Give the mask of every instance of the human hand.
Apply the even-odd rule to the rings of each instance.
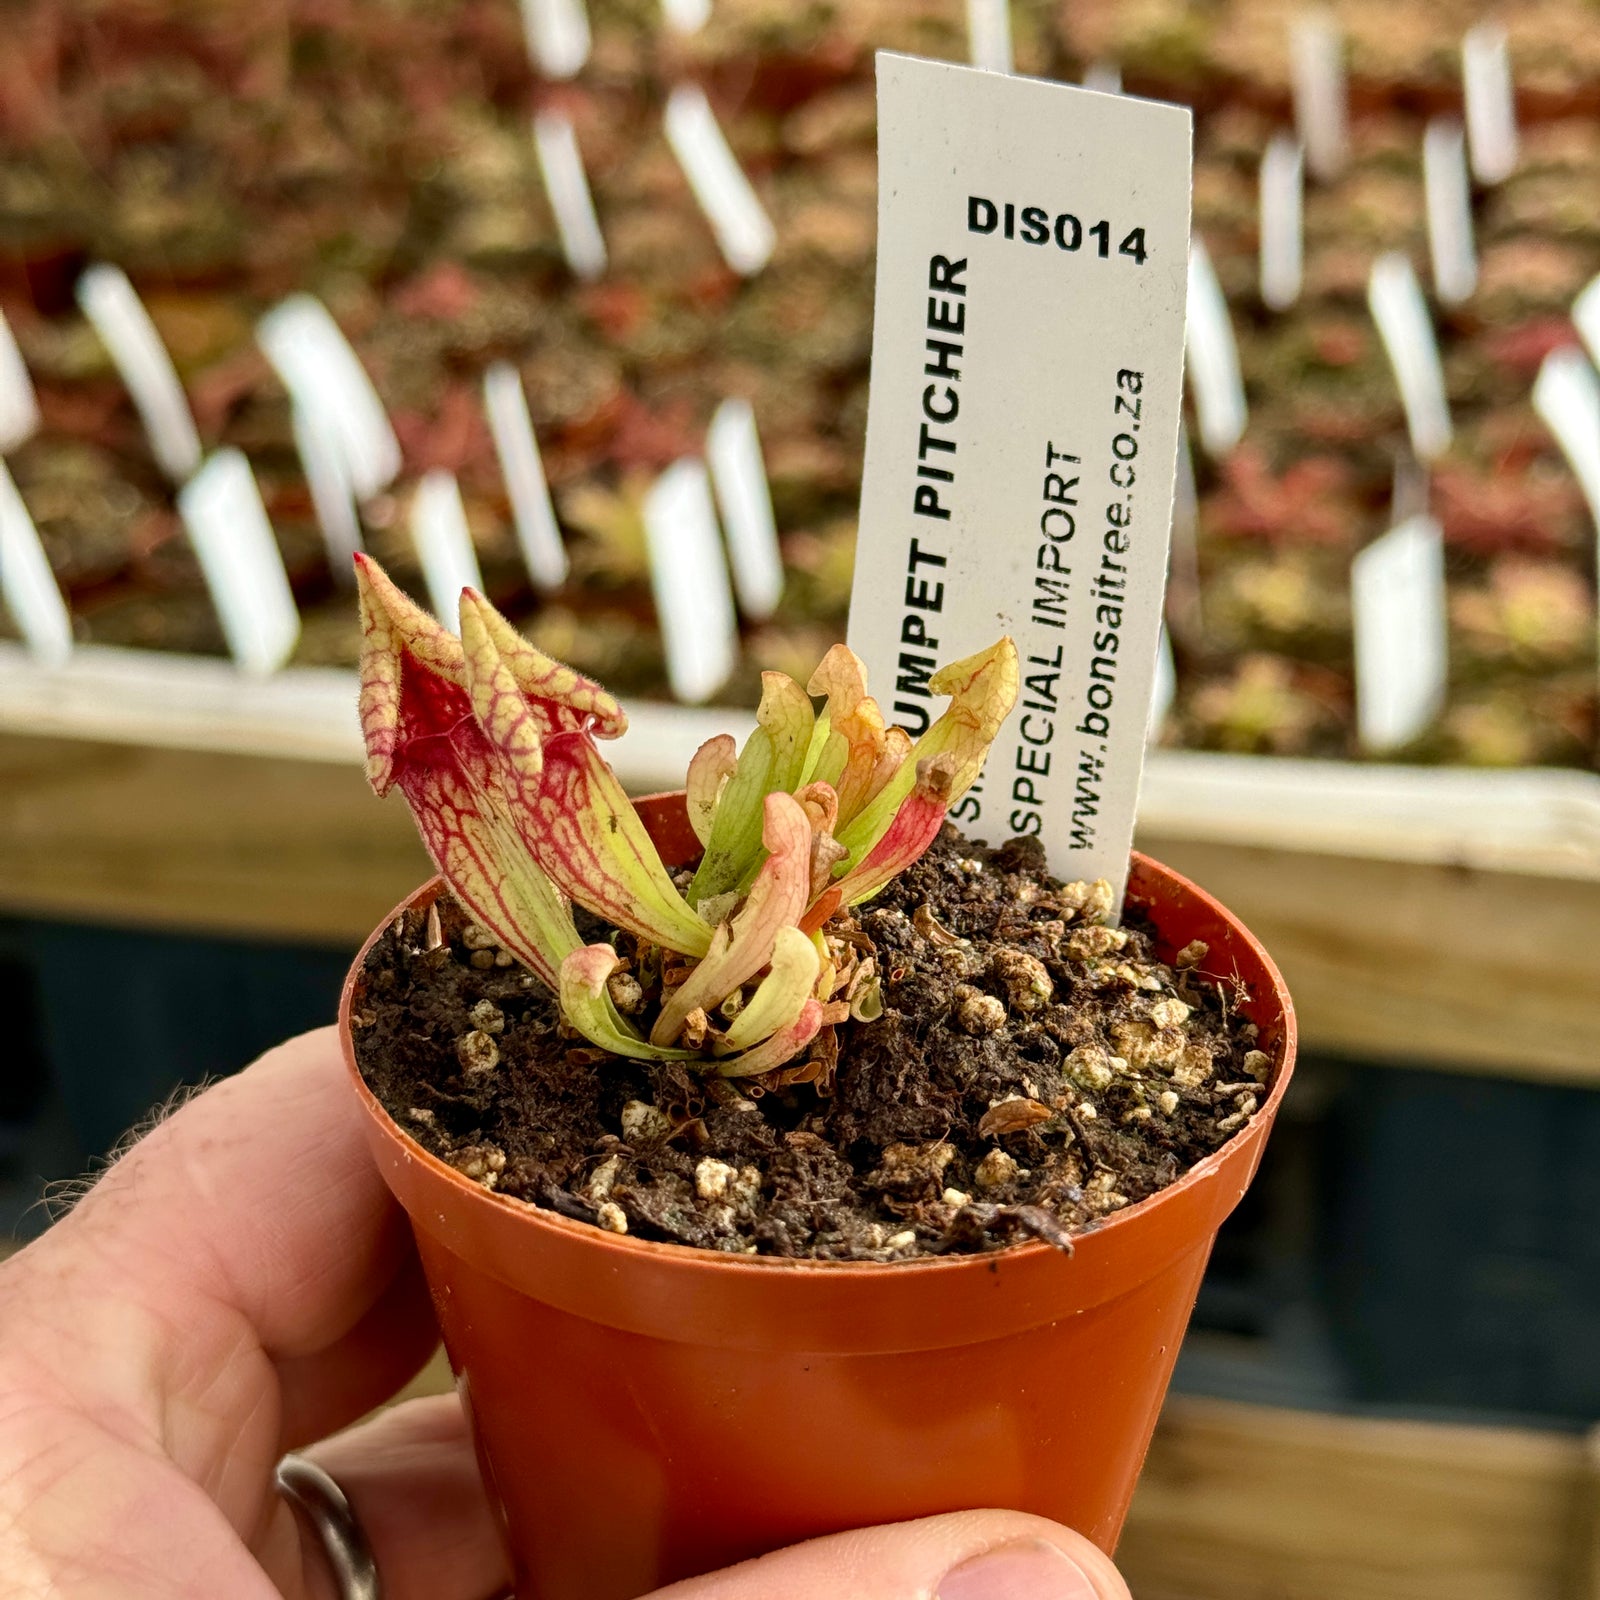
[[[64,1220],[0,1268],[0,1594],[39,1600],[337,1600],[320,1544],[274,1490],[274,1466],[286,1451],[303,1451],[340,1483],[372,1546],[388,1600],[483,1600],[504,1590],[510,1578],[456,1398],[414,1399],[354,1428],[350,1425],[393,1394],[425,1363],[437,1337],[407,1226],[369,1159],[333,1029],[298,1038],[193,1100],[120,1159]],[[1071,1531],[1015,1512],[968,1512],[826,1538],[661,1591],[662,1600],[1127,1600],[1108,1559]]]

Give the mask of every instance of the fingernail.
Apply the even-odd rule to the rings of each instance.
[[[1057,1546],[1038,1539],[1000,1546],[958,1566],[945,1576],[937,1592],[937,1600],[1096,1600],[1097,1590],[1091,1578]]]

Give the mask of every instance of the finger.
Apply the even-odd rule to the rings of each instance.
[[[10,1325],[19,1321],[35,1368],[56,1372],[87,1409],[158,1446],[212,1494],[238,1528],[254,1527],[284,1422],[295,1440],[322,1434],[366,1410],[419,1364],[435,1336],[425,1298],[395,1280],[415,1267],[409,1231],[370,1160],[333,1029],[294,1039],[242,1073],[197,1097],[133,1148],[57,1228],[11,1264],[26,1291],[0,1307],[6,1347],[18,1347]],[[360,1365],[366,1376],[342,1405],[338,1383]]]
[[[201,1596],[226,1596],[228,1600],[271,1600],[285,1592],[272,1585],[210,1498],[192,1480],[139,1444],[101,1427],[68,1397],[60,1401],[11,1389],[0,1395],[0,1558],[0,1594],[19,1600],[24,1596],[66,1600],[107,1600],[138,1595],[139,1600],[194,1600]]]
[[[977,1510],[819,1538],[706,1577],[686,1581],[657,1592],[650,1600],[841,1600],[1067,1600],[1130,1600],[1129,1592],[1109,1558],[1082,1536],[1048,1520],[1014,1512]]]
[[[385,1600],[486,1600],[505,1591],[511,1575],[479,1473],[463,1411],[455,1395],[409,1401],[306,1452],[338,1482],[369,1539],[384,1587]]]
[[[349,1331],[387,1285],[410,1248],[407,1230],[365,1148],[358,1108],[347,1084],[336,1030],[327,1028],[290,1040],[235,1077],[214,1085],[150,1133],[105,1175],[63,1225],[73,1234],[88,1232],[113,1240],[139,1278],[169,1294],[198,1295],[241,1312],[274,1357],[289,1358],[319,1351]]]
[[[282,1394],[279,1453],[295,1450],[349,1426],[395,1395],[422,1369],[438,1347],[439,1339],[420,1262],[413,1255],[356,1325],[333,1344],[313,1354],[278,1362],[277,1371]]]

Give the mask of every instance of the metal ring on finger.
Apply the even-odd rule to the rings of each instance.
[[[370,1545],[344,1491],[328,1473],[305,1457],[293,1454],[285,1456],[276,1469],[276,1486],[287,1502],[303,1516],[317,1535],[338,1587],[340,1600],[382,1600],[382,1586]]]

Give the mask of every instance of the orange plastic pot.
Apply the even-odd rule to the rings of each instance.
[[[962,1508],[999,1506],[1035,1512],[1073,1526],[1110,1552],[1117,1540],[1215,1235],[1253,1177],[1295,1059],[1295,1025],[1290,999],[1267,953],[1221,905],[1177,874],[1136,854],[1128,897],[1150,913],[1166,954],[1199,937],[1212,948],[1208,968],[1238,974],[1249,996],[1238,1001],[1277,1063],[1265,1105],[1235,1138],[1168,1188],[1078,1238],[1071,1258],[1039,1242],[992,1254],[883,1264],[810,1262],[726,1255],[615,1235],[486,1191],[423,1150],[389,1118],[357,1073],[348,1028],[365,950],[346,984],[341,1007],[346,1056],[379,1167],[411,1219],[446,1345],[513,1559],[517,1600],[619,1600],[813,1535]],[[638,803],[667,859],[686,860],[697,850],[678,795]],[[405,903],[420,906],[440,891],[436,880]]]

